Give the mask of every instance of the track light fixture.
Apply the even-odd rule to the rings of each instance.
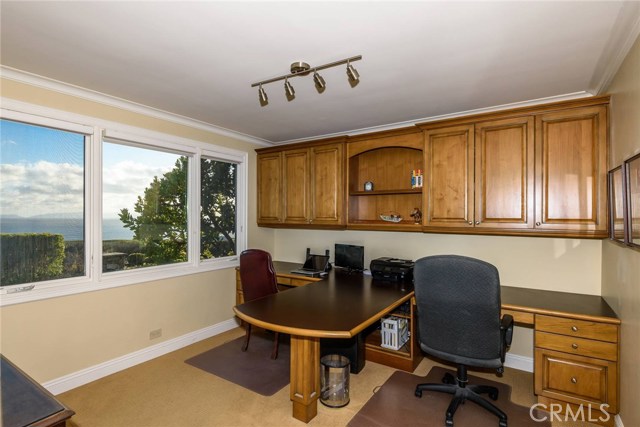
[[[292,63],[290,67],[290,74],[288,74],[251,84],[251,87],[258,87],[260,105],[265,107],[268,103],[268,97],[262,85],[285,79],[284,85],[286,98],[290,101],[295,98],[295,92],[293,87],[289,81],[289,78],[308,75],[313,71],[313,80],[316,88],[319,93],[323,93],[326,88],[326,84],[325,80],[317,71],[345,64],[347,64],[347,73],[350,86],[355,87],[359,82],[359,74],[355,68],[351,64],[352,61],[356,61],[362,59],[361,55],[352,57],[315,67],[311,67],[308,63],[300,61]]]

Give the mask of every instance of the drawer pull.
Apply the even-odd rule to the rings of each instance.
[[[578,331],[578,327],[576,326],[572,326],[571,329],[573,332],[577,332]]]
[[[574,343],[570,346],[575,350],[576,349],[578,349],[578,344]]]
[[[575,384],[577,383],[577,379],[576,377],[572,377],[571,380],[572,383]]]

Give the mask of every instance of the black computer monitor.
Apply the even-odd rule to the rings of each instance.
[[[364,270],[364,247],[362,246],[342,244],[335,244],[335,266],[345,268],[351,270],[361,271]]]

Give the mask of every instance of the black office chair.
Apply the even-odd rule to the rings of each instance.
[[[414,281],[418,321],[419,344],[424,352],[437,358],[457,364],[457,379],[447,373],[441,383],[418,384],[414,394],[420,398],[424,390],[443,392],[454,395],[446,411],[445,427],[453,426],[453,417],[460,404],[470,400],[499,417],[499,427],[507,427],[507,414],[480,395],[487,394],[493,401],[498,399],[498,389],[490,386],[468,385],[467,366],[496,369],[501,375],[506,351],[511,342],[513,330],[513,318],[509,315],[500,316],[501,306],[499,273],[493,265],[473,258],[450,255],[424,257],[415,262]]]
[[[268,252],[258,249],[247,249],[240,254],[240,264],[239,268],[244,300],[246,302],[267,296],[278,292],[277,279],[271,256]],[[248,349],[251,333],[251,324],[245,321],[245,339],[242,348],[243,353]],[[273,348],[271,358],[276,359],[278,355],[279,333],[275,332]]]

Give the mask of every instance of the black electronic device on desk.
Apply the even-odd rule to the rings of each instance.
[[[371,261],[370,268],[371,273],[374,279],[383,280],[402,282],[411,282],[413,279],[413,274],[414,262],[410,260],[397,259],[397,258],[382,257]]]

